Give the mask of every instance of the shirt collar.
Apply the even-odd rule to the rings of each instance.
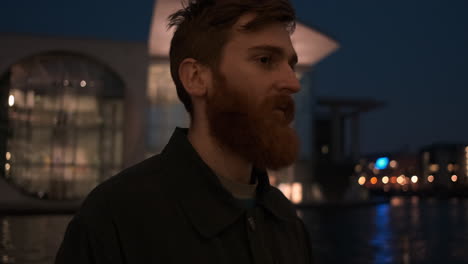
[[[171,138],[161,154],[161,157],[168,171],[167,175],[173,176],[170,180],[174,185],[182,207],[194,225],[200,233],[206,237],[212,237],[214,236],[236,221],[245,211],[231,194],[223,188],[218,178],[197,153],[187,138],[187,129],[176,128]],[[254,173],[258,181],[256,198],[257,204],[263,207],[279,219],[288,221],[296,218],[295,209],[280,191],[270,185],[266,171],[258,169],[254,169]]]

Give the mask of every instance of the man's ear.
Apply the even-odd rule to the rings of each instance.
[[[184,87],[188,94],[195,97],[200,97],[205,96],[208,90],[208,86],[210,85],[210,73],[209,69],[205,66],[201,64],[196,60],[191,58],[185,58],[179,66],[179,76],[182,83]]]

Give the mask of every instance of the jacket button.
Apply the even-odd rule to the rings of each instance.
[[[249,226],[251,230],[251,231],[255,231],[256,227],[255,221],[253,217],[249,217],[248,220]]]

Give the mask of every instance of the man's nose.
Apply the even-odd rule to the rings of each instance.
[[[283,70],[280,74],[278,81],[278,89],[282,92],[286,92],[292,94],[299,92],[301,88],[300,83],[295,71],[288,65],[288,67]]]

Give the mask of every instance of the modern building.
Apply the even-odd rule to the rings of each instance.
[[[367,112],[383,106],[383,103],[373,99],[359,98],[319,97],[317,101],[316,111],[314,113],[314,142],[313,146],[314,160],[314,169],[312,178],[315,185],[313,199],[325,201],[330,200],[339,201],[344,200],[359,200],[367,197],[366,192],[354,185],[353,168],[353,164],[360,158],[360,121],[361,115]]]
[[[0,160],[2,169],[0,175],[0,200],[22,199],[15,191],[34,197],[56,199],[81,199],[97,184],[118,171],[162,150],[175,126],[188,126],[188,116],[178,99],[169,73],[168,49],[172,32],[166,30],[165,20],[170,13],[180,8],[180,0],[159,0],[154,2],[153,13],[150,19],[148,41],[126,41],[109,38],[91,38],[70,32],[66,34],[16,33],[0,33],[0,92],[1,107]],[[271,172],[272,180],[278,182],[296,182],[295,186],[306,183],[311,170],[312,148],[313,113],[314,97],[309,73],[315,64],[338,48],[337,42],[321,33],[299,22],[292,38],[299,57],[298,75],[303,85],[302,91],[296,95],[297,111],[295,126],[303,143],[300,159],[296,165],[281,172]]]
[[[449,144],[439,143],[437,144],[433,144],[422,148],[420,152],[421,158],[421,165],[425,181],[423,181],[425,185],[431,186],[448,190],[463,186],[468,187],[468,144]]]
[[[383,107],[384,103],[374,99],[364,98],[319,97],[317,100],[315,123],[316,123],[315,147],[314,151],[320,159],[324,158],[338,162],[345,159],[357,160],[360,156],[360,123],[361,115],[367,112]]]

